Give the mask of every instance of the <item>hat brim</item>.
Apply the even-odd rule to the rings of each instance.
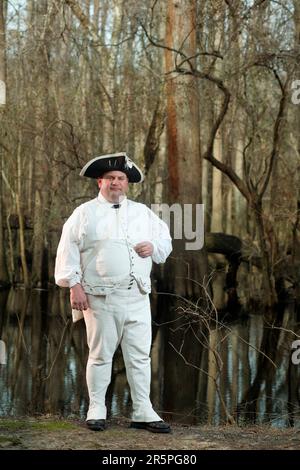
[[[82,169],[79,176],[84,176],[90,178],[96,179],[101,177],[105,173],[111,171],[120,171],[126,174],[130,183],[138,183],[143,181],[144,177],[142,172],[135,163],[131,161],[131,167],[125,166],[120,157],[124,157],[125,154],[112,154],[114,155],[109,155],[97,157],[89,161]]]

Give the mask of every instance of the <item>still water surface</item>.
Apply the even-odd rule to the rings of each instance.
[[[210,348],[202,356],[199,372],[197,396],[191,400],[187,397],[185,410],[164,408],[163,396],[164,372],[161,360],[161,351],[164,340],[163,328],[159,328],[152,347],[152,400],[156,409],[165,417],[181,423],[203,423],[220,424],[226,422],[226,411],[240,423],[250,421],[259,423],[266,422],[274,426],[300,425],[300,365],[291,364],[292,342],[297,338],[290,330],[299,334],[299,322],[294,308],[291,304],[284,311],[280,328],[265,320],[260,313],[248,314],[237,320],[226,323],[226,328],[211,329],[209,339]],[[86,343],[84,322],[71,323],[68,301],[62,289],[51,292],[12,290],[0,293],[0,338],[6,345],[7,359],[5,365],[0,365],[0,416],[18,416],[49,413],[84,418],[88,407],[88,399],[85,380],[85,366],[88,353]],[[130,418],[131,402],[121,355],[118,350],[115,357],[112,382],[107,395],[109,415]],[[182,367],[186,367],[182,360]]]

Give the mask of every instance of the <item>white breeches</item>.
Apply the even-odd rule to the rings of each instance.
[[[86,374],[90,402],[87,419],[105,419],[107,414],[105,403],[105,397],[108,386],[111,380],[112,362],[113,356],[119,344],[121,345],[126,371],[127,378],[130,388],[133,407],[132,420],[148,422],[162,420],[153,409],[149,398],[151,377],[150,351],[152,334],[151,333],[151,317],[149,295],[140,293],[135,281],[130,290],[127,285],[106,296],[100,296],[88,295],[89,309],[84,312],[84,318],[86,326],[89,351]]]

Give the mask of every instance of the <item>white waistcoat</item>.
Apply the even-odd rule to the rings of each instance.
[[[126,279],[132,277],[136,280],[141,290],[145,293],[149,293],[151,289],[150,275],[152,266],[152,260],[157,263],[163,263],[172,250],[171,239],[168,226],[145,205],[124,199],[119,209],[114,209],[101,195],[96,198],[78,207],[64,225],[57,252],[55,268],[55,282],[62,287],[71,287],[77,283],[81,283],[86,293],[97,295],[105,295],[114,291]],[[149,240],[155,248],[151,257],[141,258],[134,250],[135,244]]]

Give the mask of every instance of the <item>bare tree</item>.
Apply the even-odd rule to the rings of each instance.
[[[6,100],[6,54],[5,23],[7,4],[6,0],[1,0],[0,5],[0,107],[5,106]]]
[[[6,47],[5,22],[7,6],[6,0],[1,0],[0,3],[0,124],[5,116],[6,92]],[[3,159],[4,157],[4,152],[2,147],[0,145],[0,283],[8,283],[9,278],[6,264],[4,234],[4,198],[2,184],[2,173],[4,165]]]

